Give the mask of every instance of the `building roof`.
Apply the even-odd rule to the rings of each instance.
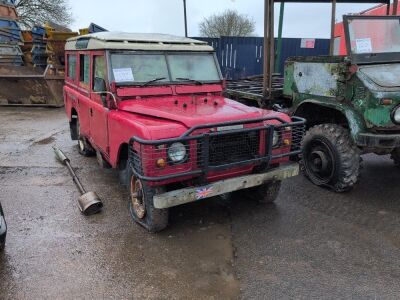
[[[66,42],[66,50],[96,50],[105,49],[128,50],[149,50],[172,51],[213,51],[213,48],[211,47],[205,42],[183,37],[164,34],[148,34],[136,33],[114,32],[100,32],[71,38]]]

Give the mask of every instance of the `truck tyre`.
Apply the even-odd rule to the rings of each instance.
[[[80,131],[80,125],[79,118],[77,118],[76,124],[76,128],[78,136],[78,145],[79,153],[84,156],[87,157],[93,156],[97,153],[95,151],[90,145],[87,141],[85,137],[81,136]]]
[[[361,167],[360,151],[353,142],[347,129],[335,124],[323,124],[312,127],[308,130],[302,142],[302,151],[300,163],[302,171],[311,182],[318,186],[323,186],[331,188],[336,192],[343,192],[351,190],[358,181]]]
[[[158,209],[154,207],[153,196],[160,192],[162,192],[163,188],[155,188],[148,185],[147,183],[135,178],[134,176],[131,176],[130,183],[129,208],[130,213],[133,220],[138,223],[145,228],[150,232],[155,233],[165,229],[168,225],[169,213],[169,209]]]
[[[264,204],[269,204],[275,202],[279,194],[281,185],[281,181],[275,181],[267,183],[266,183],[262,185],[248,189],[248,193],[249,197],[258,201],[259,203]]]
[[[0,252],[3,252],[5,248],[6,237],[5,236],[2,238],[0,238]]]
[[[400,148],[395,148],[392,152],[391,154],[391,158],[393,161],[396,167],[400,168]]]

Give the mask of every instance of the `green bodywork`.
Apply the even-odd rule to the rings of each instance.
[[[305,111],[305,105],[316,107],[322,107],[337,111],[346,118],[352,136],[357,145],[362,146],[359,137],[363,134],[391,134],[400,132],[400,126],[393,123],[391,116],[392,112],[400,103],[400,63],[372,65],[353,65],[343,57],[325,56],[319,57],[295,57],[288,60],[285,65],[283,95],[287,99],[291,100],[290,110],[294,114]],[[383,99],[391,99],[391,104],[383,103]],[[318,110],[311,113],[318,114]]]

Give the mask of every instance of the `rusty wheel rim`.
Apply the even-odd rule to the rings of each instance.
[[[140,180],[136,180],[133,176],[131,179],[130,188],[130,197],[132,207],[136,215],[139,219],[143,219],[144,218],[146,213],[146,209],[144,201],[143,188],[141,183]]]

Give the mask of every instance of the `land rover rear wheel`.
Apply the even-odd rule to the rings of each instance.
[[[131,176],[130,182],[129,209],[132,219],[139,224],[144,227],[149,231],[153,233],[158,232],[164,229],[168,226],[169,213],[169,209],[158,209],[154,207],[153,196],[163,191],[163,188],[155,188],[148,185],[147,183],[135,178],[134,176]]]
[[[249,197],[256,200],[260,203],[265,204],[274,203],[277,198],[279,194],[281,185],[281,181],[274,181],[259,186],[248,189]]]
[[[308,179],[316,185],[328,187],[332,189],[336,192],[344,192],[352,189],[358,181],[361,167],[360,151],[353,142],[347,129],[335,124],[323,124],[315,126],[308,130],[302,142],[302,151],[300,164],[303,172]]]
[[[94,150],[87,141],[85,137],[81,136],[80,129],[80,125],[79,118],[77,118],[76,124],[76,128],[78,136],[78,145],[79,153],[84,156],[89,157],[89,156],[93,156],[97,153]]]

